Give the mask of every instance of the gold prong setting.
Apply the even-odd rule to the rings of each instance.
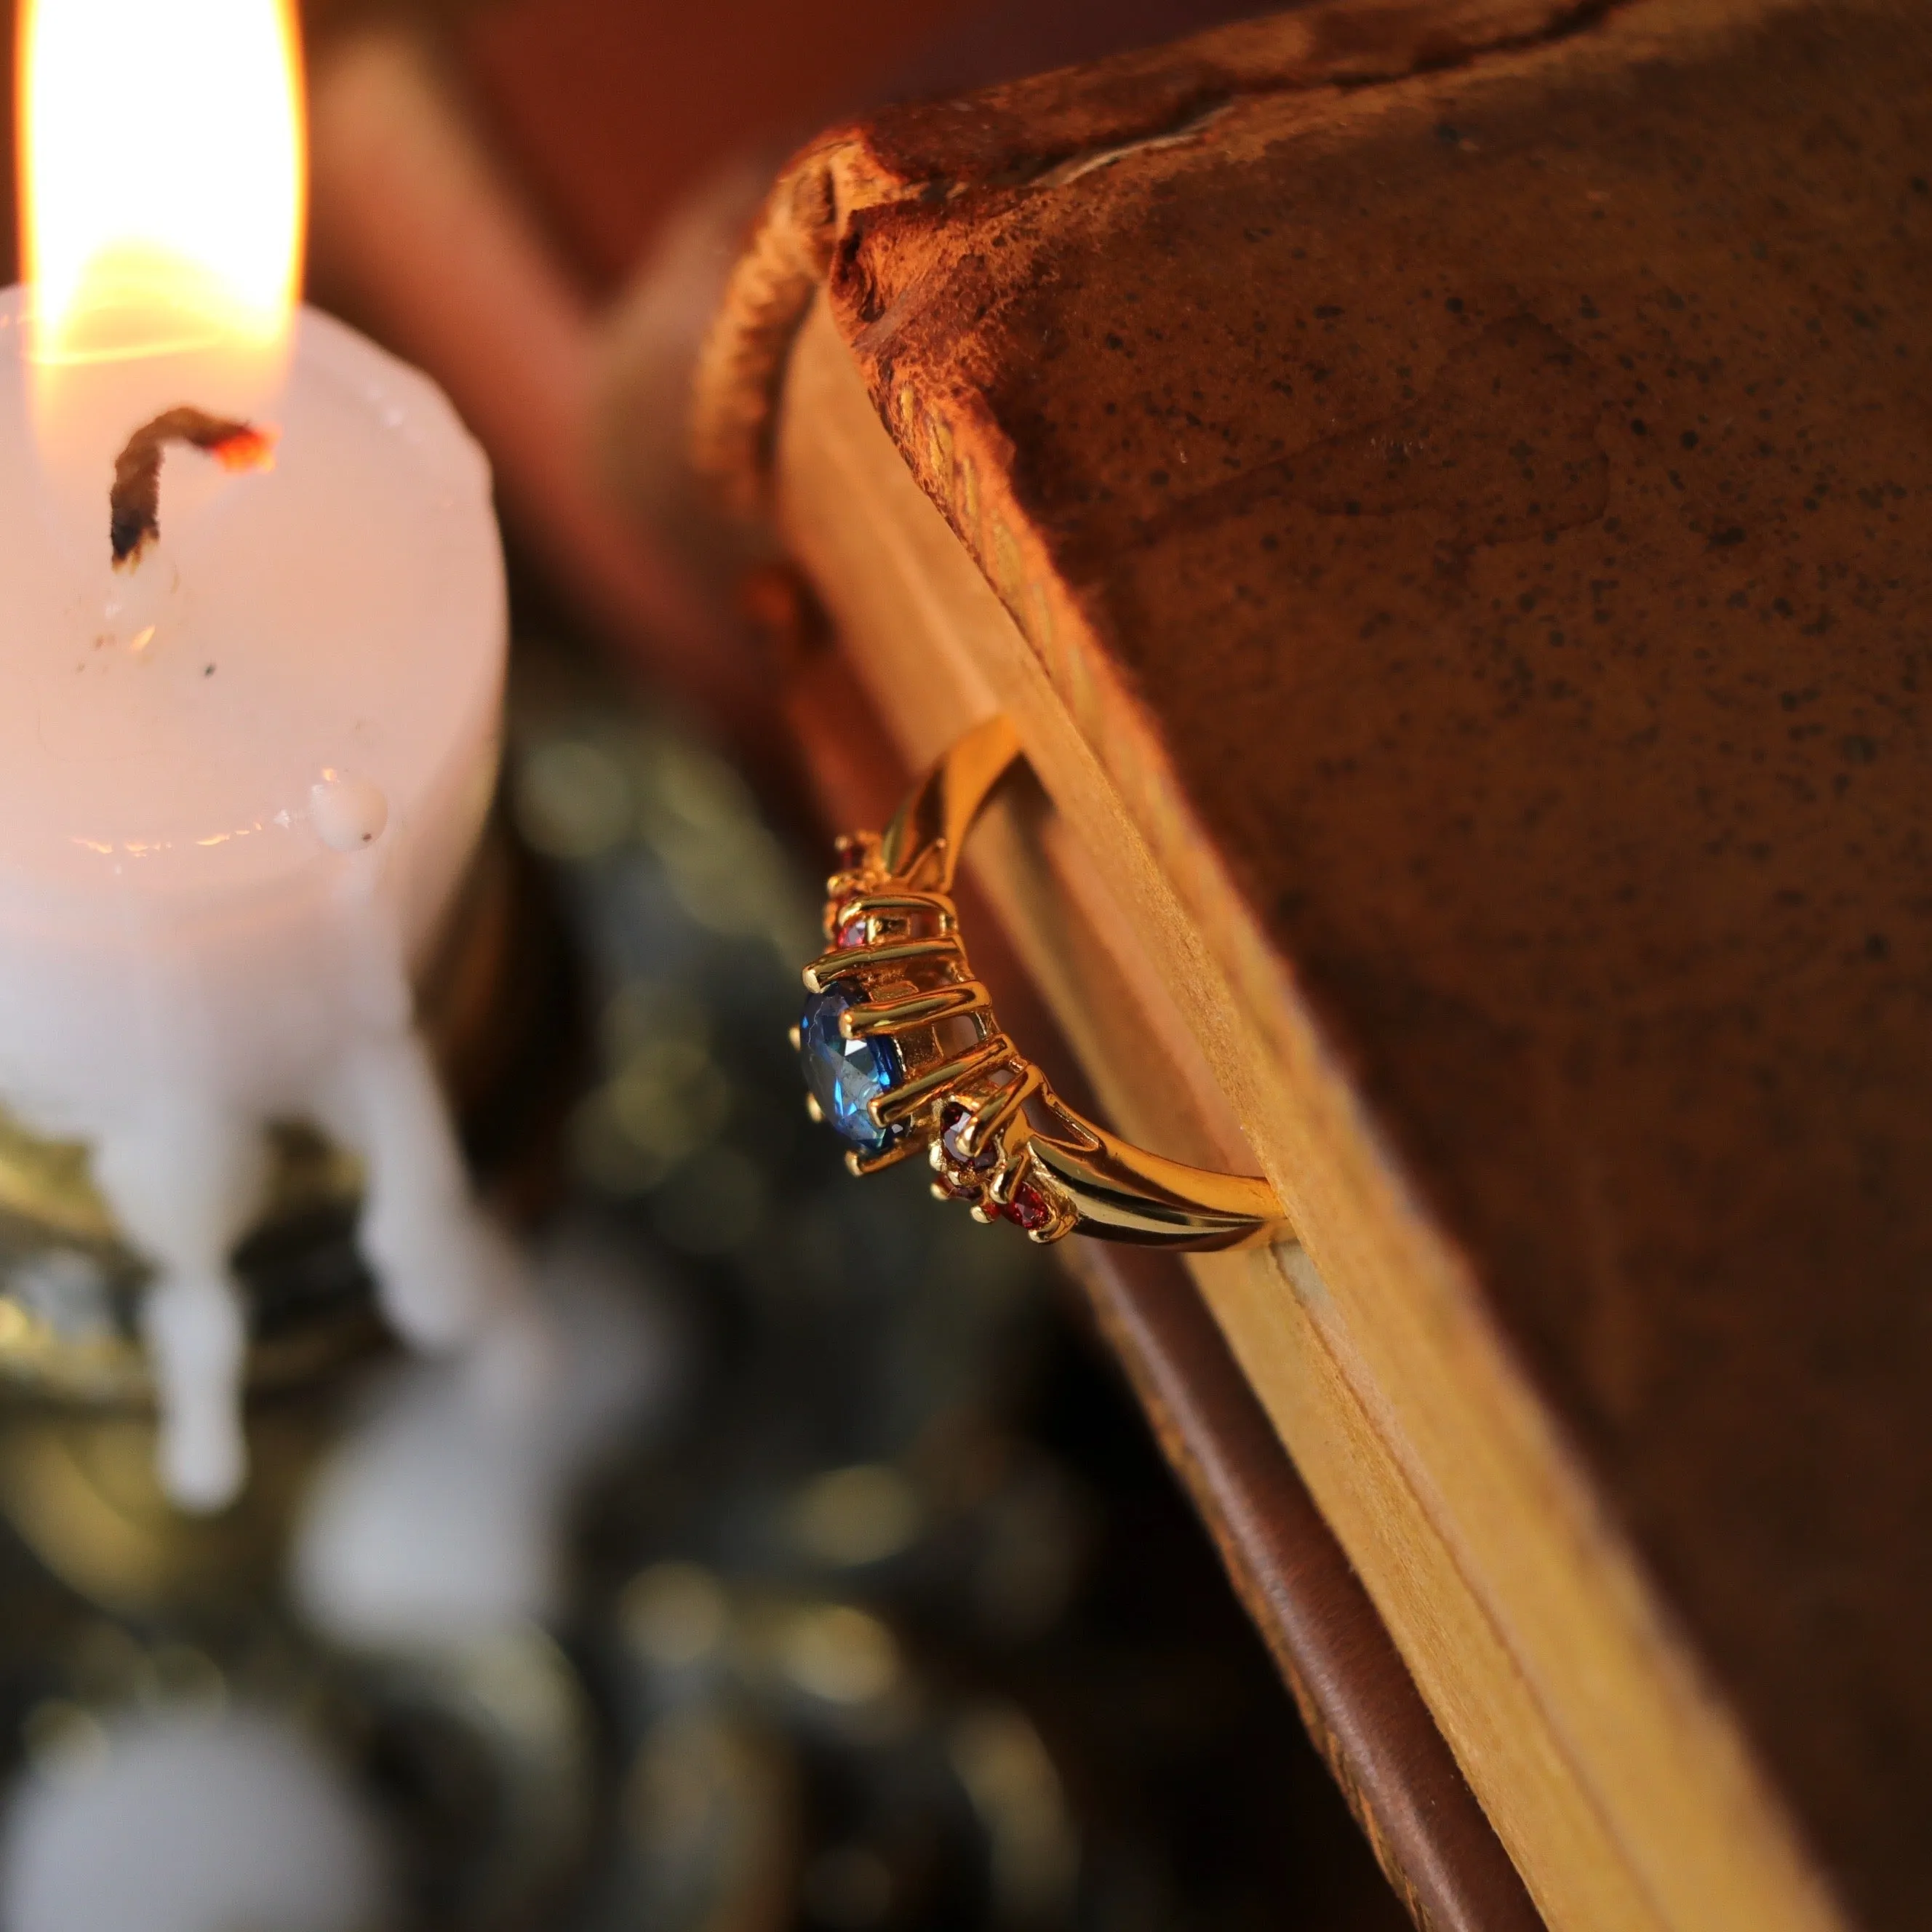
[[[976,1220],[1014,1222],[1037,1243],[1072,1233],[1171,1248],[1224,1250],[1277,1240],[1288,1231],[1279,1196],[1265,1178],[1202,1170],[1130,1144],[1068,1108],[1002,1031],[966,957],[951,893],[956,862],[974,821],[1002,777],[1024,754],[1011,721],[994,716],[969,730],[916,783],[885,834],[855,833],[839,841],[839,870],[826,882],[824,952],[803,970],[806,1006],[794,1040],[819,1114],[846,1140],[848,1167],[864,1175],[926,1152],[935,1194],[964,1202]]]
[[[827,880],[824,922],[827,950],[803,970],[807,1014],[795,1036],[813,1091],[812,1110],[848,1139],[847,1163],[855,1174],[872,1173],[925,1149],[934,1171],[934,1193],[965,1202],[979,1220],[1008,1220],[1038,1241],[1060,1238],[1076,1220],[1074,1209],[1039,1168],[1028,1147],[1027,1103],[1044,1090],[1041,1078],[997,1025],[987,988],[971,974],[950,896],[892,876],[883,868],[877,836],[863,833],[840,841],[841,868]]]
[[[984,1088],[972,1097],[952,1096],[940,1107],[938,1133],[928,1147],[928,1159],[935,1175],[932,1190],[936,1198],[964,1201],[974,1218],[986,1224],[1001,1218],[1019,1226],[1037,1244],[1055,1241],[1072,1232],[1078,1218],[1075,1207],[1046,1175],[1034,1157],[1025,1102],[1045,1088],[1037,1070],[1028,1065],[1005,1084]]]

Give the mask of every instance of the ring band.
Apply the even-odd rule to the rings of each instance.
[[[972,974],[951,892],[963,842],[986,799],[1022,751],[1011,722],[998,716],[964,734],[916,785],[884,834],[851,834],[837,842],[841,868],[827,883],[824,920],[829,950],[803,970],[806,1007],[793,1040],[802,1054],[812,1116],[832,1125],[849,1143],[846,1162],[855,1174],[870,1174],[925,1150],[934,1171],[934,1193],[968,1202],[976,1220],[1010,1220],[1041,1244],[1073,1233],[1174,1249],[1225,1249],[1268,1240],[1286,1232],[1280,1201],[1266,1180],[1198,1169],[1126,1144],[1064,1105],[1040,1072],[998,1027],[986,988]]]

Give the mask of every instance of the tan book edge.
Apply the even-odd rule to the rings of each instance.
[[[1461,1264],[1401,1188],[1337,1071],[1324,1060],[1229,881],[1172,794],[1124,797],[1096,758],[1094,713],[1078,722],[1000,601],[915,483],[880,423],[822,302],[793,345],[775,446],[776,509],[782,533],[826,596],[850,652],[909,761],[929,758],[963,725],[998,707],[1015,716],[1061,822],[1045,838],[1014,814],[986,841],[989,880],[1056,1012],[1120,1124],[1177,1152],[1239,1158],[1239,1139],[1281,1190],[1306,1247],[1197,1260],[1195,1272],[1240,1362],[1351,1556],[1476,1792],[1551,1925],[1563,1928],[1826,1928],[1840,1922],[1781,1810],[1495,1334]],[[1055,841],[1071,842],[1084,866],[1054,868]],[[1096,958],[1131,963],[1108,976],[1089,973]]]

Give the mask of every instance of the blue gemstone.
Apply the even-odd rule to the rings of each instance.
[[[800,1048],[806,1082],[827,1121],[850,1144],[867,1154],[879,1151],[901,1130],[874,1126],[867,1114],[868,1103],[900,1083],[902,1075],[895,1050],[887,1040],[848,1040],[840,1036],[840,1016],[866,1000],[864,993],[854,982],[841,980],[807,998],[800,1030]]]

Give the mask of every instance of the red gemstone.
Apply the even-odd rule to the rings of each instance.
[[[866,916],[861,914],[847,920],[838,927],[834,944],[836,950],[848,950],[864,946],[867,940],[867,922]]]
[[[1000,1211],[1008,1220],[1030,1233],[1046,1226],[1054,1216],[1052,1206],[1044,1195],[1030,1183],[1022,1180],[1016,1186],[1011,1201],[1001,1204]]]

